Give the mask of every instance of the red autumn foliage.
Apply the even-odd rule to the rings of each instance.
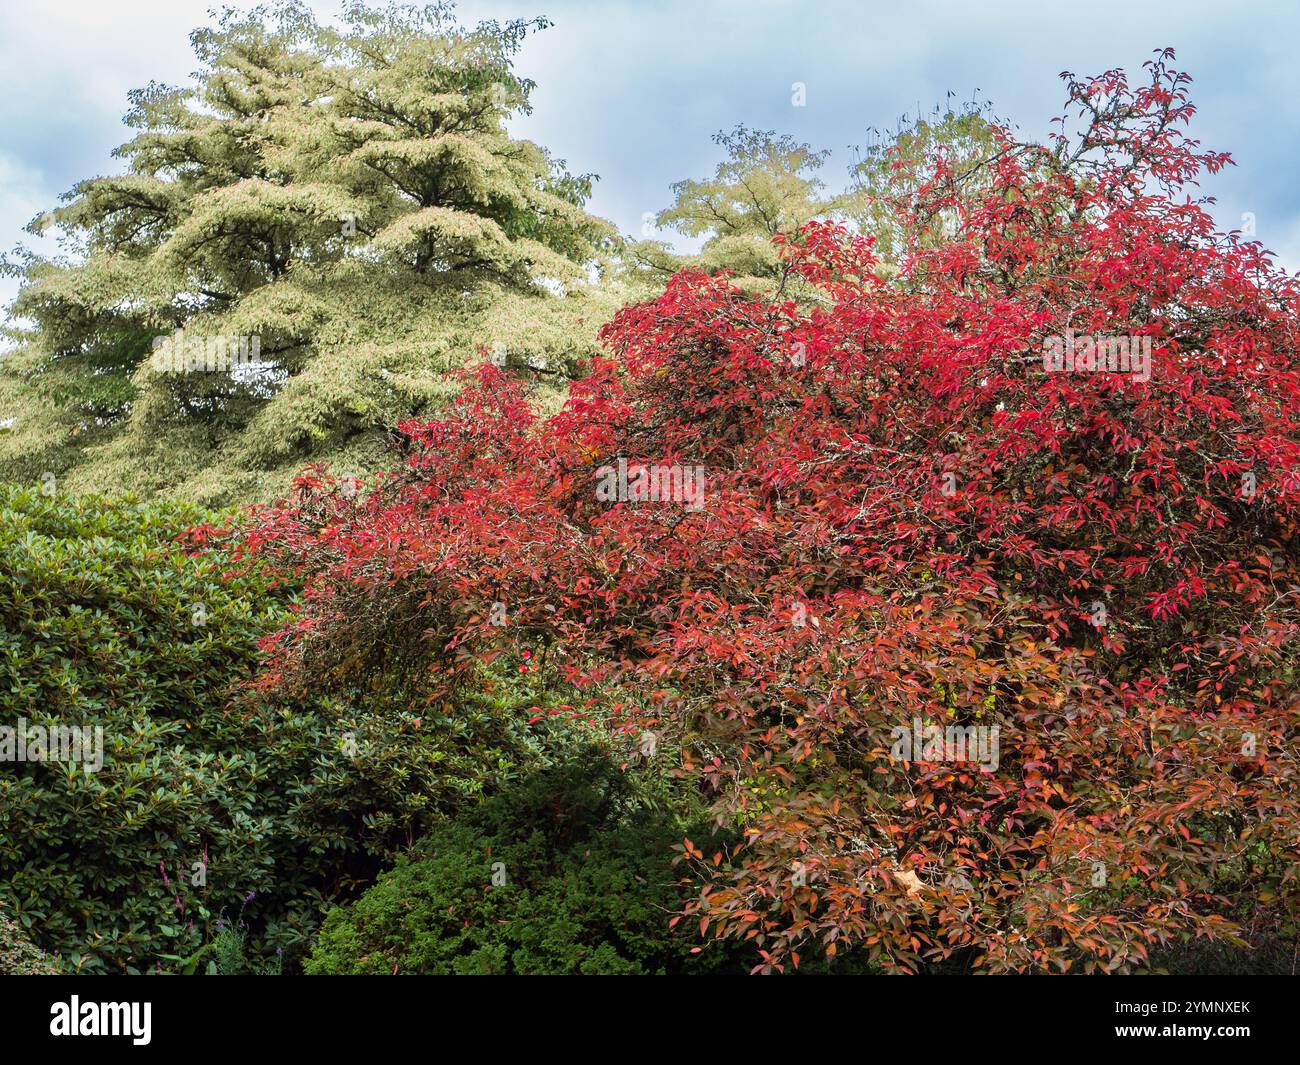
[[[678,275],[658,301],[624,310],[604,331],[607,351],[554,417],[539,419],[518,382],[488,365],[475,374],[445,418],[402,426],[411,446],[401,468],[361,497],[344,499],[318,471],[302,478],[299,498],[261,514],[245,548],[298,572],[309,588],[298,624],[271,641],[271,681],[292,673],[322,684],[363,672],[435,669],[449,698],[483,658],[534,647],[559,684],[640,692],[610,724],[671,737],[723,818],[744,829],[739,848],[711,855],[684,845],[708,884],[686,907],[705,933],[752,939],[761,969],[782,969],[795,951],[865,949],[884,968],[909,972],[954,955],[979,970],[1133,970],[1178,933],[1231,935],[1233,917],[1292,904],[1299,818],[1296,707],[1300,405],[1296,285],[1257,244],[1219,233],[1188,185],[1228,161],[1186,138],[1186,80],[1161,53],[1138,88],[1117,72],[1067,84],[1081,131],[1043,147],[1004,136],[994,157],[972,173],[956,174],[940,152],[899,185],[914,190],[897,206],[914,233],[951,221],[943,241],[918,238],[896,270],[879,270],[869,242],[831,224],[811,224],[785,252],[820,298],[797,303],[744,296],[719,277]],[[891,760],[892,730],[913,722],[999,728],[996,771],[967,762]],[[618,461],[704,469],[703,506],[599,499],[595,486]],[[1044,345],[1074,336],[1150,338],[1150,373],[1046,370]],[[509,624],[492,624],[491,604],[505,604]]]

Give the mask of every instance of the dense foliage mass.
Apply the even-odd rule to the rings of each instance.
[[[640,975],[744,971],[737,949],[717,945],[699,953],[694,939],[668,926],[680,900],[671,850],[683,831],[659,796],[649,794],[596,748],[476,807],[464,817],[428,834],[411,853],[354,904],[329,913],[305,969],[313,974],[517,974]]]
[[[591,272],[612,244],[613,228],[582,210],[593,178],[570,173],[538,145],[508,136],[506,120],[528,110],[532,83],[511,72],[512,56],[543,20],[461,27],[446,4],[382,10],[349,3],[340,30],[318,24],[304,4],[289,0],[242,15],[230,10],[191,38],[202,68],[188,87],[150,86],[133,93],[126,121],[136,135],[116,151],[125,172],[83,180],[31,228],[61,232],[67,255],[50,261],[30,254],[8,264],[24,281],[11,314],[33,324],[21,350],[0,363],[0,417],[15,421],[0,443],[0,476],[29,484],[49,472],[75,490],[156,492],[215,504],[271,498],[313,457],[363,469],[379,460],[386,429],[401,418],[436,407],[448,392],[444,372],[491,351],[499,362],[546,380],[563,381],[594,351],[596,328],[625,297],[618,286],[592,287]],[[242,348],[245,365],[155,359],[157,342],[178,333],[186,340]]]
[[[299,955],[326,901],[362,882],[447,813],[538,764],[546,733],[525,725],[508,692],[474,695],[447,712],[425,704],[418,688],[349,692],[318,700],[307,690],[267,699],[242,687],[258,666],[257,640],[286,619],[287,592],[254,571],[224,572],[230,561],[217,551],[195,552],[184,530],[210,516],[191,505],[108,503],[0,487],[0,723],[9,728],[91,727],[103,730],[97,758],[54,759],[53,749],[0,765],[0,911],[20,923],[34,940],[73,969],[135,971],[166,968],[211,944],[219,923],[242,919],[262,937],[253,947]]]
[[[29,933],[5,912],[0,911],[0,975],[52,975],[57,972],[56,962],[32,943]]]
[[[560,690],[632,692],[613,707],[611,726],[663,738],[742,842],[713,850],[686,839],[682,855],[705,883],[685,907],[704,935],[749,940],[767,971],[857,946],[885,971],[913,971],[954,960],[978,970],[1135,971],[1163,946],[1194,936],[1230,937],[1243,919],[1287,930],[1297,846],[1295,674],[1300,570],[1296,539],[1300,419],[1296,284],[1256,245],[1219,232],[1185,188],[1227,161],[1185,138],[1186,79],[1160,56],[1137,87],[1118,72],[1069,83],[1071,111],[1055,145],[1018,144],[1006,131],[977,166],[959,172],[942,149],[900,166],[907,247],[896,273],[881,274],[869,239],[814,221],[786,248],[792,267],[821,300],[771,301],[704,274],[679,274],[659,300],[622,311],[603,334],[608,351],[554,416],[539,417],[511,375],[484,366],[445,417],[403,426],[413,446],[402,468],[355,497],[314,472],[241,545],[306,583],[297,619],[271,639],[270,687],[310,675],[326,690],[364,676],[436,675],[450,698],[489,660],[530,647]],[[982,766],[925,747],[900,756],[896,731],[916,723],[998,732],[1001,756]]]

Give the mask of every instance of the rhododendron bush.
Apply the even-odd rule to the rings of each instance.
[[[577,714],[599,716],[642,757],[674,757],[742,842],[719,850],[683,840],[682,860],[708,876],[682,911],[704,936],[752,940],[758,970],[788,970],[807,954],[864,951],[884,970],[912,972],[949,959],[980,970],[1132,971],[1184,936],[1236,937],[1243,921],[1289,922],[1300,819],[1295,702],[1300,461],[1297,287],[1257,244],[1218,232],[1194,192],[1195,176],[1228,163],[1187,137],[1186,79],[1160,54],[1137,86],[1117,72],[1068,83],[1070,110],[1049,145],[1021,144],[1005,130],[989,160],[962,172],[940,153],[898,167],[897,214],[915,244],[886,269],[867,238],[814,221],[782,248],[814,297],[786,302],[742,294],[723,277],[678,274],[660,300],[624,310],[603,332],[605,352],[555,415],[541,418],[518,380],[489,365],[468,376],[456,406],[438,420],[405,423],[400,467],[362,491],[345,490],[321,469],[305,473],[296,498],[260,512],[241,549],[300,575],[308,589],[295,624],[271,638],[265,683],[323,686],[413,672],[435,677],[445,702],[501,655],[531,670]],[[921,741],[900,758],[898,735],[951,736],[954,727],[993,745],[982,762]],[[677,497],[695,469],[703,473],[697,500]]]

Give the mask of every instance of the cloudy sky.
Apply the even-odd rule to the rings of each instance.
[[[459,4],[462,20],[547,15],[555,24],[525,45],[518,67],[538,82],[534,114],[516,123],[517,132],[546,145],[575,169],[601,175],[591,208],[629,233],[640,233],[642,215],[667,205],[673,180],[708,174],[718,159],[709,135],[739,123],[786,132],[835,152],[824,174],[836,186],[869,127],[889,127],[902,113],[978,93],[1026,134],[1042,136],[1062,103],[1061,70],[1091,74],[1118,65],[1136,74],[1155,47],[1174,46],[1180,66],[1195,78],[1192,93],[1199,110],[1192,132],[1208,147],[1231,152],[1238,165],[1204,187],[1220,201],[1214,211],[1225,228],[1236,228],[1244,211],[1255,214],[1258,237],[1291,269],[1300,268],[1300,193],[1294,176],[1300,129],[1300,67],[1293,50],[1300,33],[1300,7],[1288,3],[1104,0],[1083,4],[989,2],[753,0],[573,0],[486,0]],[[21,228],[78,179],[117,170],[110,150],[127,138],[121,119],[128,89],[153,81],[181,82],[194,67],[186,34],[206,21],[210,0],[6,0],[0,8],[0,240],[4,250],[31,239]],[[792,107],[791,85],[806,85],[806,107]],[[337,0],[311,4],[325,18],[337,12]],[[9,301],[15,286],[0,277],[0,300]]]

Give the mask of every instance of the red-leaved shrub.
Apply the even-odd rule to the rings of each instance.
[[[1233,919],[1263,909],[1279,922],[1291,904],[1300,817],[1295,700],[1300,460],[1297,287],[1257,244],[1219,233],[1187,187],[1228,161],[1186,138],[1186,80],[1161,53],[1135,88],[1118,72],[1068,84],[1073,121],[1049,147],[1003,138],[990,162],[957,174],[940,151],[900,179],[899,218],[930,235],[890,269],[880,269],[868,240],[831,224],[812,223],[784,251],[821,298],[797,303],[742,296],[722,277],[680,274],[658,301],[622,311],[603,333],[608,356],[574,387],[561,413],[541,420],[518,382],[488,365],[473,376],[446,417],[402,426],[410,447],[399,470],[357,497],[340,494],[320,470],[303,476],[298,498],[261,513],[243,548],[301,573],[310,588],[298,624],[269,642],[268,684],[293,673],[321,685],[366,671],[437,670],[447,699],[483,659],[540,647],[556,684],[620,693],[611,726],[670,738],[722,817],[744,833],[735,851],[708,853],[686,840],[682,854],[708,872],[707,888],[684,906],[703,934],[752,939],[759,969],[782,969],[808,951],[865,950],[883,968],[910,972],[949,958],[986,971],[1143,968],[1152,951],[1181,934],[1233,935]],[[913,725],[985,729],[998,745],[985,765],[924,747],[904,761],[896,742]],[[617,476],[661,471],[665,500],[628,499]]]

